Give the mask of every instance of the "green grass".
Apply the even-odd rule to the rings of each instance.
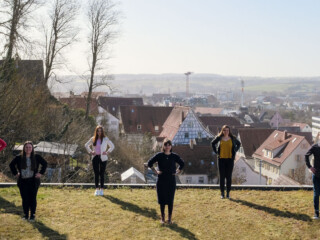
[[[152,239],[318,239],[320,232],[320,221],[312,220],[313,210],[312,191],[290,191],[286,192],[274,191],[258,191],[240,190],[232,192],[232,200],[220,200],[218,190],[203,190],[189,189],[177,190],[176,194],[173,217],[174,224],[162,226],[159,221],[159,208],[156,198],[156,193],[154,189],[107,189],[104,197],[93,197],[93,189],[53,188],[40,187],[38,197],[37,221],[33,223],[21,220],[22,211],[20,195],[16,187],[0,189],[0,239]]]

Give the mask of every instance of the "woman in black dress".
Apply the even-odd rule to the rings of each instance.
[[[176,180],[175,175],[179,173],[182,169],[184,165],[184,161],[176,154],[172,152],[172,145],[171,141],[166,139],[163,143],[162,152],[160,152],[155,155],[149,160],[147,165],[158,175],[157,185],[157,191],[158,203],[160,204],[161,216],[161,223],[163,224],[165,221],[165,205],[168,205],[168,223],[171,224],[172,222],[172,215],[174,198],[176,186]],[[157,171],[152,165],[157,162],[158,166]],[[176,169],[176,162],[180,166]]]

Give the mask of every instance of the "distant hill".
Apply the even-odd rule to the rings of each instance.
[[[274,77],[270,78],[256,77],[225,76],[214,74],[200,74],[195,73],[190,75],[190,92],[202,94],[203,93],[215,93],[218,91],[229,90],[236,91],[241,89],[240,79],[245,80],[245,90],[248,91],[260,92],[265,91],[285,91],[295,89],[303,89],[303,91],[314,91],[317,87],[320,81],[320,77],[294,77],[280,78]],[[121,93],[128,93],[132,94],[137,93],[141,93],[149,95],[153,93],[184,92],[186,88],[186,76],[183,74],[169,74],[121,74],[113,75],[114,80],[110,81],[111,86],[117,91]],[[76,94],[87,90],[87,84],[84,80],[77,76],[68,75],[66,76],[60,76],[59,79],[62,83],[54,83],[52,86],[52,91],[57,92],[63,92],[74,91]],[[110,91],[105,86],[96,91]]]

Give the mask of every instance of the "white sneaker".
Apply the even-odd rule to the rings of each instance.
[[[94,196],[99,196],[100,194],[100,190],[95,190]]]
[[[100,196],[103,196],[104,195],[104,191],[102,190],[100,190]]]

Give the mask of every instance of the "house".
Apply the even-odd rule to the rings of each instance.
[[[254,171],[254,166],[255,162],[252,156],[253,154],[260,146],[270,135],[275,130],[270,129],[246,128],[240,128],[238,132],[238,139],[241,143],[241,147],[237,153],[234,170],[233,176],[239,179],[241,184],[255,185],[259,184],[266,185],[266,177],[262,176],[260,180],[260,174]]]
[[[200,116],[199,118],[205,128],[209,130],[211,134],[216,135],[220,132],[221,128],[224,125],[228,125],[231,129],[231,133],[232,131],[233,135],[237,135],[238,130],[239,128],[243,128],[243,126],[238,119],[234,118],[235,117],[226,116],[220,115],[222,116]]]
[[[32,83],[40,84],[42,83],[46,84],[44,81],[44,72],[43,61],[41,60],[17,60],[13,63],[15,63],[15,68],[17,73],[20,78],[26,79]],[[3,64],[5,60],[0,60],[0,69]]]
[[[190,143],[190,141],[199,138],[213,138],[213,134],[210,133],[209,130],[204,127],[202,123],[190,107],[182,107],[176,106],[172,111],[166,120],[163,125],[163,129],[159,136],[158,140],[160,141],[166,138],[170,139],[173,145],[185,145]]]
[[[309,177],[309,173],[305,165],[304,156],[307,151],[310,147],[310,143],[306,139],[304,136],[300,136],[296,134],[275,130],[261,145],[253,154],[254,162],[254,169],[257,173],[261,170],[262,175],[267,176],[268,180],[267,184],[270,185],[281,175],[283,174],[288,176],[303,183],[306,182]]]
[[[222,108],[218,108],[202,107],[196,107],[195,106],[194,111],[197,115],[197,116],[218,115],[223,115],[224,113],[224,109]]]
[[[100,107],[101,107],[109,113],[113,115],[115,117],[119,119],[120,117],[120,106],[143,106],[143,99],[141,98],[133,98],[115,97],[98,97],[98,103]]]
[[[232,176],[233,180],[231,181],[235,184],[248,185],[266,185],[267,183],[267,177],[262,175],[260,179],[260,173],[254,171],[254,170],[248,163],[244,158],[237,155],[236,159],[235,159],[233,172]]]
[[[313,116],[312,119],[312,135],[313,139],[316,139],[320,132],[320,117],[316,116],[318,117]]]
[[[86,111],[87,103],[87,99],[83,97],[77,96],[73,97],[65,98],[60,98],[59,101],[64,104],[67,104],[70,108],[77,109],[82,109],[85,111]],[[94,116],[98,116],[99,112],[98,107],[98,103],[96,99],[92,97],[90,105],[90,110],[89,114]]]
[[[143,142],[144,136],[147,134],[151,136],[153,143],[155,142],[156,137],[160,134],[163,129],[163,125],[166,120],[171,112],[173,108],[171,107],[164,107],[142,106],[120,106],[120,133],[123,137],[127,138],[128,142],[132,143],[137,142]]]
[[[99,124],[105,127],[108,133],[112,135],[116,138],[118,138],[120,133],[119,124],[120,126],[120,106],[133,105],[143,106],[143,99],[141,98],[134,98],[112,97],[100,97],[102,96],[98,97],[98,105],[99,105],[98,109],[99,113],[96,120],[98,124]]]
[[[289,119],[283,119],[279,112],[276,112],[271,119],[269,123],[271,127],[271,128],[275,128],[276,129],[281,125],[287,123],[291,122],[290,121]]]
[[[145,178],[143,174],[133,167],[131,167],[126,171],[121,174],[121,179],[122,183],[130,183],[134,184],[139,183],[141,184],[146,183]]]
[[[218,170],[217,169],[217,160],[216,155],[212,155],[212,149],[211,145],[196,145],[191,140],[189,145],[177,145],[173,146],[173,152],[177,153],[184,161],[185,165],[182,174],[178,176],[182,184],[200,184],[217,183]]]

